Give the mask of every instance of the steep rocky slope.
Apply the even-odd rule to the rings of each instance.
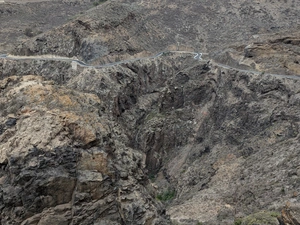
[[[175,187],[177,193],[176,198],[170,206],[168,212],[173,220],[188,224],[187,221],[211,222],[211,224],[232,224],[235,216],[246,215],[262,209],[279,211],[286,201],[297,202],[299,190],[298,168],[299,130],[298,81],[264,75],[260,75],[218,68],[218,66],[177,60],[163,63],[171,66],[166,68],[151,64],[142,65],[142,72],[137,65],[128,67],[139,75],[136,82],[124,71],[117,74],[121,89],[114,101],[114,111],[120,124],[124,124],[136,148],[146,153],[146,169],[157,178],[158,192],[164,192]],[[98,81],[109,87],[101,73],[90,81],[84,76],[80,75],[71,82],[72,86],[88,91],[99,90]]]
[[[160,210],[160,206],[146,190],[147,180],[143,171],[144,167],[143,154],[129,147],[127,138],[119,124],[112,122],[100,112],[102,102],[95,94],[83,93],[55,85],[50,81],[44,81],[41,77],[31,76],[18,77],[14,76],[1,80],[1,95],[0,102],[1,106],[0,153],[1,176],[0,203],[1,214],[0,219],[1,224],[126,224],[155,224],[167,224],[160,215],[164,211]]]
[[[100,68],[76,66],[67,60],[25,59],[0,58],[0,224],[94,224],[98,225],[135,224],[157,225],[169,224],[192,225],[207,224],[278,225],[299,224],[300,206],[299,112],[300,108],[298,55],[299,51],[299,33],[293,31],[297,26],[299,6],[297,1],[196,1],[164,1],[150,2],[136,1],[120,1],[108,2],[89,11],[81,17],[49,32],[40,35],[16,47],[13,53],[29,55],[52,54],[79,58],[89,63],[96,64],[153,54],[166,49],[175,49],[195,51],[207,51],[210,55],[203,60],[195,59],[193,54],[166,52],[158,57],[146,58]],[[271,39],[263,34],[277,31]],[[286,29],[290,31],[289,35],[281,33]]]
[[[213,224],[232,224],[234,219],[263,209],[279,211],[287,202],[298,203],[299,183],[299,105],[298,80],[279,78],[266,74],[256,74],[221,68],[218,64],[195,60],[192,56],[182,55],[167,55],[156,59],[142,60],[117,66],[100,69],[85,68],[79,71],[67,80],[55,80],[68,87],[52,90],[37,77],[9,77],[4,80],[2,95],[16,99],[12,101],[3,98],[3,102],[12,102],[7,112],[2,113],[4,149],[2,159],[2,182],[6,188],[2,189],[4,203],[2,213],[5,223],[8,217],[22,222],[35,212],[37,205],[42,204],[38,215],[27,219],[33,221],[42,221],[51,212],[58,213],[75,224],[88,224],[92,217],[97,218],[105,224],[114,224],[122,221],[127,224],[142,224],[147,221],[151,224],[158,224],[161,205],[154,197],[175,190],[174,200],[168,204],[167,211],[172,221],[182,224],[195,224],[202,222]],[[52,191],[51,181],[57,184],[58,177],[66,177],[74,183],[66,193],[73,193],[71,197],[61,200]],[[93,199],[107,204],[106,197],[114,200],[115,210],[102,212],[88,210],[94,203]],[[25,186],[30,190],[36,190],[29,200],[18,200],[16,204],[11,205]],[[25,117],[30,125],[24,131],[22,124],[23,105],[33,109],[32,116]],[[54,165],[54,173],[44,173],[41,161],[49,161],[49,165]],[[33,207],[32,211],[25,211],[23,217],[15,212],[17,207],[26,208],[27,204]],[[91,161],[93,156],[100,154],[95,169]],[[38,167],[31,168],[32,157],[37,157]],[[66,165],[58,158],[66,153]],[[56,125],[49,130],[50,119],[55,121]],[[30,91],[26,89],[35,89],[35,81],[39,86],[39,91]],[[35,123],[44,129],[35,131]],[[86,185],[86,179],[97,186]],[[61,116],[53,118],[52,111]],[[136,207],[140,208],[141,214],[134,211]],[[82,216],[81,211],[88,214],[88,218]],[[28,102],[28,93],[34,93]],[[66,208],[61,209],[61,204],[67,204]],[[114,191],[108,195],[108,187]],[[103,172],[103,163],[108,166]],[[37,121],[34,116],[42,117]],[[87,160],[85,168],[81,166]],[[21,179],[23,172],[26,179]],[[42,192],[46,187],[49,192]],[[118,190],[123,190],[120,197]],[[20,156],[15,158],[14,152]],[[68,112],[75,115],[67,116]],[[48,96],[45,92],[54,94]],[[10,125],[14,121],[15,125]]]
[[[77,56],[84,60],[97,63],[100,56],[102,61],[109,60],[116,61],[120,58],[127,58],[133,55],[144,54],[148,52],[155,53],[167,49],[179,49],[184,50],[191,49],[211,54],[223,47],[240,43],[244,43],[252,39],[254,35],[296,30],[300,13],[299,12],[299,1],[248,1],[244,0],[234,1],[203,0],[199,1],[176,1],[165,0],[152,2],[138,1],[109,1],[90,10],[75,20],[55,30],[42,34],[19,46],[12,52],[16,54],[28,55],[39,54],[54,54],[72,57]]]
[[[93,6],[92,1],[88,0],[65,0],[61,1],[29,0],[5,0],[5,2],[0,1],[0,18],[1,22],[0,26],[1,30],[0,35],[1,42],[0,43],[0,53],[11,51],[16,44],[20,44],[31,37],[32,37],[61,25],[76,17],[76,15],[84,12]]]
[[[215,55],[215,59],[220,62],[234,67],[245,68],[249,70],[254,70],[259,71],[263,73],[284,74],[296,75],[300,74],[299,57],[300,52],[299,43],[300,43],[299,36],[299,31],[294,33],[286,34],[279,33],[274,35],[266,41],[258,35],[254,41],[248,45],[244,45],[232,47],[230,50],[228,49]]]

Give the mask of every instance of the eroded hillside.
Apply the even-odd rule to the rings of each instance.
[[[52,1],[44,0],[6,0],[4,1],[0,1],[0,18],[1,22],[0,27],[1,28],[0,37],[1,41],[0,46],[0,53],[12,51],[14,46],[22,43],[32,37],[54,28],[67,22],[73,19],[77,16],[93,6],[92,0],[65,0],[61,1],[51,0]]]
[[[201,224],[284,225],[299,223],[300,162],[299,153],[300,78],[298,64],[299,33],[293,31],[297,26],[299,2],[243,1],[203,1],[180,2],[159,1],[155,2],[121,1],[107,2],[89,11],[80,17],[56,29],[40,35],[16,47],[13,53],[25,55],[37,55],[33,58],[0,58],[0,200],[0,224],[91,224],[102,225],[131,224],[162,225],[166,224],[197,225]],[[77,57],[88,63],[62,58],[42,58],[43,54]],[[117,64],[103,64],[110,61],[122,61]],[[274,32],[273,36],[264,36],[265,32]],[[197,52],[208,52],[201,58]],[[289,34],[282,33],[286,29],[291,30]],[[178,48],[177,52],[166,51]],[[139,58],[146,55],[154,57]]]
[[[230,45],[244,44],[252,41],[254,35],[259,35],[267,37],[277,32],[292,32],[298,29],[299,11],[300,6],[298,1],[230,1],[207,0],[195,1],[173,1],[165,0],[148,2],[142,1],[109,1],[91,9],[81,16],[59,28],[40,35],[16,47],[13,53],[25,55],[46,54],[52,54],[72,57],[76,56],[87,62],[95,63],[129,58],[133,55],[156,53],[168,49],[192,50],[214,54],[221,49]]]

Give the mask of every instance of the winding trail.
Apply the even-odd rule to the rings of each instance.
[[[285,75],[277,74],[267,73],[263,73],[258,71],[252,70],[247,70],[235,68],[227,65],[216,62],[212,60],[211,59],[211,63],[218,66],[219,67],[226,69],[232,69],[240,72],[251,73],[262,76],[271,76],[279,78],[284,78],[296,80],[300,80],[300,74],[299,76],[295,75]]]
[[[3,58],[11,60],[29,60],[27,59],[36,60],[45,60],[60,61],[73,62],[80,66],[80,67],[95,68],[99,68],[110,67],[118,65],[136,61],[146,59],[154,59],[162,56],[165,54],[169,53],[186,54],[191,54],[195,55],[193,59],[202,60],[202,53],[191,52],[183,51],[168,51],[164,52],[160,52],[155,55],[146,57],[142,57],[126,60],[119,61],[117,62],[109,63],[101,65],[90,65],[86,63],[75,58],[71,58],[52,55],[45,55],[37,57],[38,56],[19,56],[3,54],[0,54],[0,58]]]
[[[203,54],[204,53],[199,53],[187,51],[168,51],[171,53],[178,53],[189,54],[193,54],[194,55],[194,59],[199,60],[203,59],[201,58]]]
[[[71,58],[51,55],[45,55],[37,57],[38,56],[19,56],[3,54],[0,54],[0,59],[2,58],[12,60],[26,60],[30,59],[35,60],[43,60],[62,61],[74,63],[79,66],[81,67],[88,68],[94,68],[96,69],[108,67],[112,67],[118,65],[136,61],[146,59],[154,59],[165,55],[169,53],[182,54],[190,54],[194,55],[194,59],[199,61],[203,60],[202,58],[203,54],[208,55],[207,53],[201,53],[186,51],[163,51],[165,52],[160,52],[155,55],[146,57],[141,57],[127,60],[123,60],[118,62],[109,63],[101,65],[90,65],[86,63],[75,58]],[[240,69],[223,64],[213,61],[215,60],[210,60],[211,63],[221,68],[227,69],[231,69],[236,71],[248,73],[251,73],[262,76],[271,76],[279,78],[284,78],[296,80],[300,80],[300,74],[299,76],[295,75],[286,75],[280,74],[264,73],[252,70],[246,70]]]

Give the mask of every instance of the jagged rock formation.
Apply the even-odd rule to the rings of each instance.
[[[68,129],[64,132],[58,132],[60,136],[50,143],[54,150],[53,157],[48,160],[56,162],[62,151],[80,159],[67,159],[74,162],[70,170],[64,171],[77,185],[75,195],[82,199],[78,203],[69,197],[65,200],[44,205],[44,211],[40,212],[38,219],[65,203],[72,209],[67,220],[77,224],[90,220],[74,212],[74,208],[86,212],[85,207],[90,206],[89,199],[94,199],[93,189],[99,201],[111,197],[115,205],[114,218],[110,218],[110,211],[101,213],[91,210],[88,215],[95,216],[101,220],[124,221],[138,224],[151,218],[159,218],[159,206],[155,200],[148,209],[145,198],[156,195],[170,189],[176,189],[175,199],[168,207],[168,213],[173,221],[183,224],[195,224],[199,221],[214,224],[232,224],[235,217],[239,215],[246,215],[262,209],[279,210],[287,200],[297,202],[299,189],[298,180],[298,147],[299,129],[298,82],[294,80],[237,71],[233,69],[220,68],[217,64],[197,61],[191,56],[169,55],[154,59],[142,60],[118,66],[99,69],[85,68],[79,71],[67,80],[62,81],[68,88],[57,95],[58,103],[51,98],[38,102],[39,97],[33,97],[35,107],[42,106],[51,108],[61,102],[60,98],[68,93],[69,98],[83,95],[83,99],[87,98],[84,93],[92,93],[93,98],[105,99],[90,109],[85,105],[95,104],[85,100],[79,109],[68,103],[68,110],[77,112],[74,117],[60,116],[63,120],[56,129]],[[6,150],[3,159],[3,183],[14,187],[23,186],[7,174],[15,165],[25,164],[31,157],[31,151],[46,154],[48,147],[37,139],[34,143],[28,142],[28,156],[11,162],[10,153],[18,150]],[[134,211],[133,205],[127,206],[127,197],[123,197],[119,207],[118,190],[108,196],[106,187],[115,188],[120,186],[125,188],[121,194],[136,195],[135,203],[139,199],[141,208],[146,207],[139,218],[130,217]],[[89,157],[100,154],[98,162],[107,156],[107,172],[103,172],[101,166],[96,176],[94,167],[90,168],[90,160],[84,169],[88,175],[81,175],[81,165],[85,153]],[[82,179],[98,180],[100,170],[102,179],[95,190],[88,185],[87,191],[80,183]],[[39,190],[39,186],[52,188],[50,181],[34,184],[28,177],[28,187]],[[13,110],[4,114],[3,124],[15,118],[17,126],[22,120],[12,116]],[[26,99],[25,93],[38,93],[32,96],[39,96],[38,92],[17,88],[21,91],[21,96]],[[56,199],[50,190],[46,194],[38,192],[33,197],[49,196]],[[143,189],[150,182],[148,177],[155,181],[155,188]],[[5,124],[3,136],[11,132]],[[100,123],[103,130],[97,131],[96,120]],[[12,143],[10,135],[5,142],[7,146]],[[60,209],[60,213],[70,213],[70,210]],[[21,88],[25,78],[14,78],[21,82]],[[36,131],[44,136],[49,136],[44,131]],[[3,85],[4,90],[9,90],[10,85]],[[101,183],[105,175],[108,179],[106,183]],[[11,215],[5,209],[1,215]],[[124,210],[125,215],[119,212],[120,208]],[[18,104],[11,109],[22,107]],[[48,122],[43,120],[45,129]],[[24,65],[17,60],[16,65]],[[133,188],[136,181],[138,189]],[[12,97],[18,101],[18,97],[10,95]],[[61,111],[66,111],[63,104]],[[31,129],[32,136],[37,136]],[[4,82],[13,78],[6,78]],[[95,114],[86,113],[91,111]],[[72,174],[75,169],[76,175]]]
[[[221,45],[236,44],[228,49],[213,53],[214,61],[196,60],[189,54],[164,54],[160,57],[143,59],[103,68],[79,67],[75,71],[70,61],[38,60],[17,60],[1,59],[0,104],[0,224],[30,224],[34,225],[53,224],[132,224],[161,225],[174,223],[184,225],[213,224],[232,225],[239,217],[241,224],[264,223],[265,218],[272,224],[298,224],[300,160],[299,151],[299,128],[300,118],[299,77],[284,77],[285,72],[297,75],[299,36],[274,38],[268,42],[262,39],[260,43],[239,43],[242,39],[249,40],[249,36],[272,30],[282,31],[287,22],[291,29],[295,27],[291,22],[299,13],[298,2],[274,3],[271,8],[269,1],[228,1],[170,2],[166,0],[153,3],[124,1],[105,3],[73,21],[52,31],[38,36],[16,47],[13,53],[32,55],[47,54],[75,56],[94,64],[158,52],[168,48],[175,48],[196,49],[217,50]],[[203,21],[212,21],[208,25],[193,24],[201,17]],[[271,59],[281,63],[276,70],[269,67],[275,63]],[[282,208],[288,201],[296,206]],[[280,216],[268,212],[283,210]],[[241,28],[236,31],[236,25],[245,22]],[[268,73],[278,73],[282,76],[275,76]]]
[[[58,83],[63,84],[72,77],[76,75],[82,69],[78,68],[78,72],[72,68],[71,62],[60,61],[46,60],[40,59],[42,60],[30,60],[32,59],[13,61],[15,60],[8,60],[4,59],[0,61],[0,76],[2,79],[6,77],[17,75],[17,76],[30,74],[33,75],[38,75],[42,74],[47,79],[52,80]]]
[[[282,224],[289,225],[296,225],[300,224],[300,219],[299,214],[300,216],[300,211],[299,204],[291,204],[289,201],[282,210],[281,215],[280,221]]]
[[[296,75],[300,73],[299,59],[300,44],[299,33],[295,33],[288,36],[287,35],[279,34],[275,35],[267,41],[260,39],[259,34],[256,39],[252,44],[234,47],[229,51],[216,55],[216,58],[219,62],[236,67],[259,71],[263,73],[284,74]]]
[[[44,81],[41,77],[31,76],[18,77],[14,76],[0,81],[1,96],[0,100],[1,109],[0,149],[1,183],[0,194],[1,224],[121,224],[146,224],[165,224],[160,206],[148,192],[146,188],[148,182],[144,172],[144,161],[142,153],[127,146],[128,139],[119,125],[112,122],[101,112],[101,100],[94,94],[83,93],[55,85],[50,81]]]

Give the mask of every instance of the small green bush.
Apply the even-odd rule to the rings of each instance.
[[[176,194],[175,190],[168,190],[166,191],[165,191],[157,195],[156,198],[161,201],[168,201],[174,199]]]
[[[275,217],[277,218],[281,216],[281,213],[279,212],[271,211],[270,214],[270,216]]]
[[[33,31],[31,28],[26,28],[24,32],[25,35],[29,37],[33,37],[34,36]]]
[[[234,221],[234,225],[241,225],[242,224],[242,220],[243,219],[239,218]]]
[[[149,178],[152,183],[155,181],[156,175],[152,173],[150,175],[149,173]]]
[[[249,215],[242,219],[240,224],[236,223],[238,224],[235,223],[235,225],[274,225],[278,224],[278,220],[277,217],[281,215],[280,214],[279,212],[267,211],[262,211],[260,212],[259,212]]]

